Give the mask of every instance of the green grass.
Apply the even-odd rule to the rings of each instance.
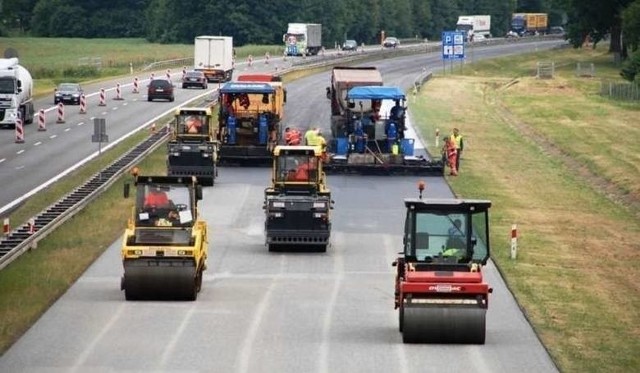
[[[639,202],[640,168],[640,143],[640,128],[636,125],[640,103],[622,104],[599,97],[597,84],[592,79],[576,78],[570,66],[581,60],[594,61],[598,73],[615,79],[616,69],[610,62],[611,58],[600,50],[566,50],[492,60],[467,67],[464,76],[437,76],[423,88],[412,108],[414,120],[431,145],[429,151],[436,152],[432,135],[437,127],[446,134],[455,126],[460,128],[466,140],[460,176],[448,179],[458,196],[491,199],[493,203],[491,225],[493,258],[554,359],[563,371],[636,371],[640,365],[640,358],[636,352],[640,346],[640,289],[637,285],[640,257],[640,211],[636,206],[618,201],[623,197]],[[532,73],[536,60],[551,60],[562,66],[553,80],[536,80]],[[518,260],[509,259],[510,227],[517,222],[520,235]],[[466,104],[451,107],[452,100]],[[516,78],[518,83],[506,86]]]

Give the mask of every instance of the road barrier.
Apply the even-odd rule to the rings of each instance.
[[[64,114],[64,104],[61,102],[59,102],[57,108],[57,118],[56,123],[65,123]]]
[[[102,87],[100,90],[99,98],[99,102],[98,106],[106,106],[106,96],[105,91]]]
[[[23,143],[25,142],[24,137],[24,131],[22,119],[19,115],[16,120],[15,127],[15,143]]]
[[[115,95],[114,100],[123,100],[121,91],[121,87],[119,83],[117,83],[116,86],[116,97]]]
[[[40,109],[39,111],[38,118],[38,131],[46,131],[45,115],[45,111],[44,109]]]
[[[79,113],[82,114],[86,114],[86,97],[83,93],[80,98],[80,106]]]
[[[139,83],[137,75],[136,77],[134,77],[133,85],[133,89],[132,93],[136,94],[139,93]]]

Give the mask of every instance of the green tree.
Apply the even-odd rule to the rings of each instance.
[[[640,44],[640,0],[636,0],[628,6],[622,13],[622,31],[626,42],[633,51],[637,51]]]

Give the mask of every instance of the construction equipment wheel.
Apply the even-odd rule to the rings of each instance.
[[[196,300],[201,281],[201,274],[197,275],[196,268],[192,263],[181,261],[152,261],[143,260],[141,261],[134,261],[125,263],[125,271],[121,286],[125,293],[125,300],[180,300],[191,301]]]
[[[398,309],[399,323],[399,331],[402,332],[403,332],[404,316],[404,308],[402,304],[401,304]]]
[[[484,344],[486,329],[486,309],[478,307],[470,307],[449,305],[427,306],[405,305],[401,325],[404,343],[449,343],[472,344]]]

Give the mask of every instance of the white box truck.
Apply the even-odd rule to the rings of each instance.
[[[195,48],[194,55],[194,69],[198,71],[203,71],[209,82],[222,82],[231,81],[234,67],[233,42],[233,38],[228,36],[196,36],[194,44]]]
[[[321,24],[293,23],[289,23],[287,31],[283,36],[283,41],[285,44],[285,50],[284,54],[288,56],[309,55],[317,55],[322,47],[322,28]]]
[[[477,35],[482,35],[483,38],[491,38],[490,28],[491,29],[491,15],[472,15],[470,16],[459,16],[458,21],[456,25],[456,31],[465,32],[466,41],[478,39]]]
[[[19,115],[24,124],[32,123],[34,118],[33,89],[33,80],[28,70],[19,64],[18,58],[4,58],[0,60],[0,127],[9,127],[14,128]]]

